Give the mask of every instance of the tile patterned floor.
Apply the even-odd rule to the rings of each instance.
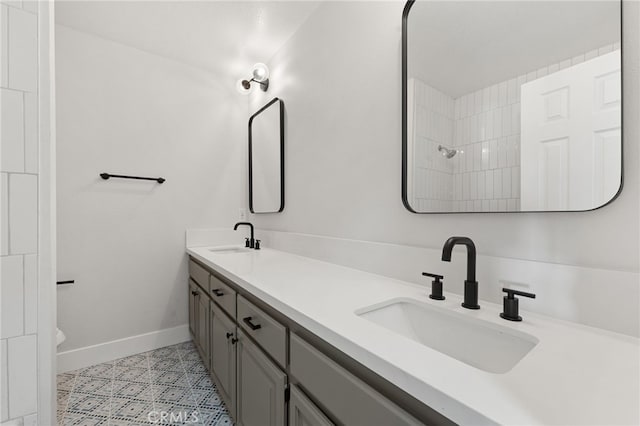
[[[57,380],[58,425],[107,426],[122,426],[160,424],[216,425],[233,425],[232,421],[193,343],[187,342],[70,372],[58,375]]]

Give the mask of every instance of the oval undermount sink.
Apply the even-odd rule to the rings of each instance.
[[[209,251],[216,254],[229,254],[248,253],[251,251],[249,248],[241,247],[222,247],[220,248],[210,248]]]
[[[509,371],[537,345],[538,339],[528,334],[506,327],[446,309],[426,304],[410,299],[395,299],[357,310],[356,315],[373,322],[387,329],[474,367],[492,373],[505,373]]]

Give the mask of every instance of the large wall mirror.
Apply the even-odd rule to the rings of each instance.
[[[250,117],[248,126],[249,132],[249,205],[251,213],[272,213],[281,212],[284,208],[284,104],[282,100],[275,98]]]
[[[552,211],[582,211],[596,209],[612,201],[622,188],[622,150],[621,1],[439,1],[407,1],[403,17],[403,202],[409,210],[419,213]]]

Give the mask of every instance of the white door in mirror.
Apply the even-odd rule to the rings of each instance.
[[[547,210],[586,210],[606,204],[617,194],[621,180],[621,62],[620,49],[524,84],[521,90],[521,112],[522,118],[521,141],[521,207],[524,211]]]

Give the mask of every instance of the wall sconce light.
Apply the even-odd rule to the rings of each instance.
[[[251,89],[251,83],[253,82],[258,83],[262,91],[266,92],[269,86],[269,69],[264,63],[258,63],[253,66],[252,73],[252,78],[248,80],[245,79],[238,81],[237,88],[240,93],[245,94],[250,93]]]

